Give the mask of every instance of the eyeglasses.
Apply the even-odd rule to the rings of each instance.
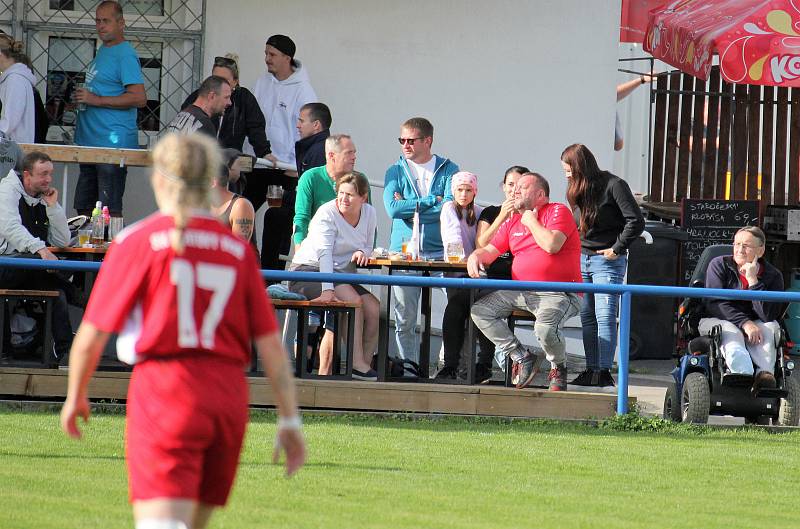
[[[422,140],[425,138],[398,138],[399,144],[403,145],[407,144],[413,146],[417,140]]]
[[[228,57],[218,56],[214,60],[214,66],[221,66],[228,67],[232,66],[236,68],[237,64],[235,60]]]

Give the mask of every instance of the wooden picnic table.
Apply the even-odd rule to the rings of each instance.
[[[398,271],[408,271],[421,272],[421,276],[429,276],[433,273],[446,272],[466,273],[466,262],[449,263],[444,261],[408,260],[400,260],[385,258],[369,259],[366,269],[380,269],[384,275],[391,275]],[[378,363],[377,368],[379,381],[388,380],[389,325],[391,310],[391,286],[382,284],[380,299],[379,333],[378,348]],[[420,379],[429,379],[429,371],[431,324],[431,287],[421,287],[422,291],[422,305],[423,325],[419,356],[420,372]]]

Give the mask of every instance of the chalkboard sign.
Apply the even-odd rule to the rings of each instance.
[[[755,200],[723,200],[701,199],[682,199],[682,226],[688,234],[688,240],[684,242],[681,269],[684,284],[688,284],[701,254],[706,247],[717,244],[732,244],[734,235],[742,226],[757,226],[759,222],[759,202]]]

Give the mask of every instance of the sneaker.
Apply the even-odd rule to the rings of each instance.
[[[453,367],[449,366],[444,366],[436,373],[434,377],[434,381],[439,382],[452,382],[456,380],[457,376],[457,369]]]
[[[606,369],[601,369],[598,374],[598,379],[595,385],[598,387],[614,387],[615,383],[613,378],[610,372],[610,370]]]
[[[548,375],[549,387],[549,391],[563,391],[567,390],[567,369],[565,364],[560,364],[551,369]]]
[[[586,368],[576,377],[569,383],[571,384],[581,386],[595,386],[597,380],[595,377],[595,371],[589,368]]]
[[[363,372],[353,369],[352,374],[352,378],[357,380],[368,381],[377,381],[377,373],[375,370],[371,369],[365,372]]]
[[[482,364],[477,364],[475,370],[475,376],[477,384],[488,384],[491,380],[493,376],[493,372],[491,366],[486,366]]]
[[[518,362],[514,362],[518,370],[518,379],[515,387],[518,389],[524,388],[530,385],[536,375],[540,371],[539,367],[542,359],[542,357],[527,350],[527,354]]]

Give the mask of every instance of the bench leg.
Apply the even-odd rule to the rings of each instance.
[[[307,342],[307,334],[306,330],[307,320],[307,312],[303,309],[297,309],[297,324],[295,360],[295,376],[298,378],[304,378],[305,373]]]
[[[50,367],[58,367],[58,362],[54,356],[54,343],[52,333],[52,319],[53,305],[54,301],[50,300],[44,300],[45,309],[44,342],[43,340],[42,362],[43,366]]]
[[[331,363],[331,375],[340,375],[341,351],[341,322],[340,318],[341,314],[339,311],[330,311],[333,315],[333,327],[334,325],[333,334],[334,334],[333,347]]]
[[[355,315],[355,308],[347,308],[346,314],[348,323],[347,328],[347,339],[346,343],[347,347],[346,366],[346,374],[348,377],[352,377],[354,354],[354,337]]]

